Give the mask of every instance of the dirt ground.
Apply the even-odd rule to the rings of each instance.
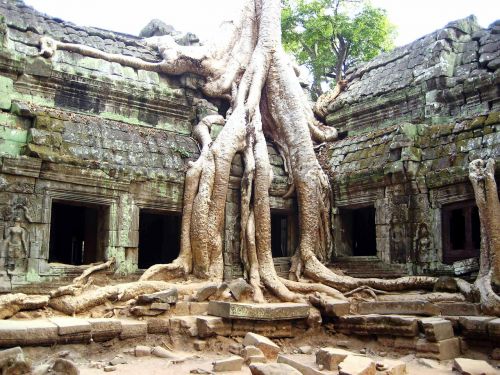
[[[123,341],[116,339],[103,343],[98,343],[44,347],[24,348],[25,355],[30,359],[35,366],[46,362],[53,358],[62,357],[72,360],[78,367],[82,375],[90,375],[103,374],[105,366],[109,366],[109,362],[118,357],[120,362],[126,362],[115,365],[115,373],[130,375],[148,374],[155,375],[173,374],[177,375],[190,374],[192,370],[202,369],[208,372],[212,371],[212,361],[234,355],[230,351],[241,346],[242,338],[235,338],[217,337],[206,340],[206,348],[201,351],[194,350],[194,339],[182,336],[158,335],[150,335],[146,338],[139,340],[130,339]],[[309,332],[293,339],[282,339],[274,340],[281,348],[283,353],[298,358],[304,358],[304,354],[299,354],[302,347],[311,346],[311,353],[308,358],[313,361],[315,351],[326,346],[338,347],[358,353],[365,354],[377,362],[385,358],[401,360],[407,364],[407,373],[417,375],[452,374],[452,361],[439,361],[417,358],[411,353],[397,352],[381,345],[377,341],[370,338],[365,339],[330,333],[324,329],[313,333]],[[140,357],[135,357],[133,350],[136,345],[160,346],[173,351],[181,360],[176,363],[171,360],[152,356]],[[486,354],[478,352],[470,352],[467,357],[477,359],[488,359]],[[244,374],[250,374],[248,367],[243,366],[242,371],[227,372],[235,375]],[[493,361],[488,361],[494,366],[500,363]]]

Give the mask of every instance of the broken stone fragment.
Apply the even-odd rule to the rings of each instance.
[[[112,366],[114,366],[120,364],[126,364],[127,362],[121,355],[115,357],[108,363]]]
[[[116,371],[117,367],[115,366],[105,366],[103,369],[104,372],[111,372]]]
[[[304,345],[306,346],[302,346],[298,348],[300,353],[303,354],[311,354],[312,350],[312,347],[309,345]]]
[[[448,320],[440,318],[425,318],[420,320],[420,323],[426,336],[427,340],[436,342],[454,337],[454,333],[452,323]]]
[[[69,360],[61,358],[59,358],[55,360],[53,366],[52,364],[51,372],[60,375],[79,375],[80,373],[79,369],[76,367],[75,363]]]
[[[139,345],[137,347],[136,345],[134,352],[136,357],[142,357],[151,355],[152,350],[151,347],[147,346]]]
[[[169,311],[170,309],[170,304],[162,302],[153,302],[151,305],[151,309],[154,310]]]
[[[277,345],[269,339],[263,336],[250,332],[248,332],[245,336],[243,343],[245,347],[250,345],[254,346],[262,351],[266,358],[272,360],[276,359],[280,350],[279,346]]]
[[[179,360],[180,358],[177,354],[171,351],[160,346],[156,346],[151,350],[151,354],[157,357],[161,358],[165,358],[175,360]]]
[[[385,359],[377,363],[377,371],[381,371],[385,375],[402,375],[406,374],[406,365],[407,364],[402,361],[389,359]]]
[[[498,371],[493,368],[490,364],[483,360],[478,360],[463,358],[456,358],[453,362],[453,369],[457,371],[463,375],[491,375],[498,374]]]
[[[145,305],[150,304],[155,302],[173,304],[177,303],[178,299],[178,292],[177,288],[169,288],[169,289],[162,291],[149,294],[140,295],[137,299],[137,304]]]
[[[144,306],[133,306],[135,307],[130,308],[130,312],[135,316],[139,317],[144,316],[156,316],[161,314],[165,311],[159,310],[153,310],[148,307]]]
[[[23,350],[19,347],[12,348],[0,351],[0,372],[3,374],[20,374],[29,373],[30,369],[30,365],[26,360],[24,356]]]
[[[253,364],[249,366],[252,375],[301,375],[300,372],[289,365],[282,363],[273,363],[269,364]]]
[[[346,357],[350,355],[354,355],[354,353],[346,350],[336,348],[326,347],[328,348],[323,348],[319,350],[316,354],[316,362],[318,365],[322,365],[324,369],[329,370],[337,370],[339,363],[343,361]]]
[[[219,360],[214,361],[213,364],[213,369],[215,372],[232,371],[240,371],[243,364],[243,358],[239,356],[231,356],[231,357]]]
[[[216,283],[209,283],[204,286],[198,290],[196,295],[195,298],[196,301],[201,302],[208,300],[208,298],[215,294],[218,290],[218,284]]]
[[[193,346],[194,344],[194,349],[198,351],[203,351],[206,347],[207,344],[206,341],[200,340],[195,340]]]
[[[338,365],[339,369],[339,375],[376,375],[376,364],[370,358],[359,356],[353,355],[349,355]]]
[[[248,301],[253,301],[253,287],[249,284],[242,278],[237,279],[233,280],[228,284],[229,289],[236,300],[241,302]]]

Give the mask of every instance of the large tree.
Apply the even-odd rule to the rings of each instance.
[[[193,135],[202,146],[198,160],[192,163],[186,175],[184,194],[181,245],[180,255],[173,263],[151,266],[136,283],[116,285],[82,291],[88,283],[89,273],[72,287],[65,287],[51,294],[51,306],[65,312],[79,312],[103,302],[111,296],[120,300],[130,299],[139,294],[165,288],[178,278],[191,278],[193,289],[206,280],[221,281],[223,277],[222,237],[225,205],[232,161],[238,152],[244,157],[244,173],[241,183],[241,252],[246,278],[253,288],[255,301],[264,301],[263,287],[285,302],[303,300],[305,294],[320,292],[325,295],[343,298],[342,293],[349,293],[360,288],[371,288],[399,291],[410,288],[433,289],[436,279],[432,277],[406,277],[390,280],[374,279],[359,279],[336,274],[324,265],[331,253],[330,210],[331,191],[328,179],[317,160],[313,143],[332,140],[337,136],[336,130],[317,121],[303,93],[293,65],[281,45],[280,0],[245,0],[239,20],[223,24],[220,36],[214,43],[199,47],[178,46],[169,36],[149,39],[149,43],[158,48],[163,60],[155,64],[126,56],[106,53],[86,46],[60,42],[47,38],[41,39],[41,54],[50,57],[58,48],[119,63],[140,69],[146,69],[168,74],[194,73],[206,78],[201,90],[209,97],[225,98],[231,103],[225,119],[217,115],[207,116],[194,126]],[[266,145],[267,141],[273,142],[279,148],[296,193],[300,234],[299,243],[292,261],[291,280],[279,278],[273,265],[271,246],[269,189],[273,177]],[[215,140],[210,137],[210,128],[214,123],[225,124]],[[178,289],[189,290],[189,284],[182,284]]]
[[[394,27],[389,21],[385,10],[371,6],[369,2],[362,0],[283,0],[282,20],[283,42],[286,50],[292,52],[299,63],[305,65],[310,72],[313,80],[311,88],[315,99],[323,93],[323,87],[331,86],[343,79],[346,70],[360,61],[368,61],[380,53],[392,49],[394,37]]]

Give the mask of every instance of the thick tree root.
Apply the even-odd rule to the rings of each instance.
[[[0,295],[0,319],[6,319],[11,317],[20,311],[31,310],[35,310],[43,308],[47,306],[49,301],[49,296],[37,295],[28,295],[21,293],[12,294]]]

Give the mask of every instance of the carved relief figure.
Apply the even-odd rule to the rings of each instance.
[[[29,251],[27,238],[28,234],[26,229],[21,226],[21,218],[15,217],[13,225],[5,229],[3,244],[2,244],[5,260],[5,267],[7,271],[23,271],[25,260],[28,256],[28,251]]]

